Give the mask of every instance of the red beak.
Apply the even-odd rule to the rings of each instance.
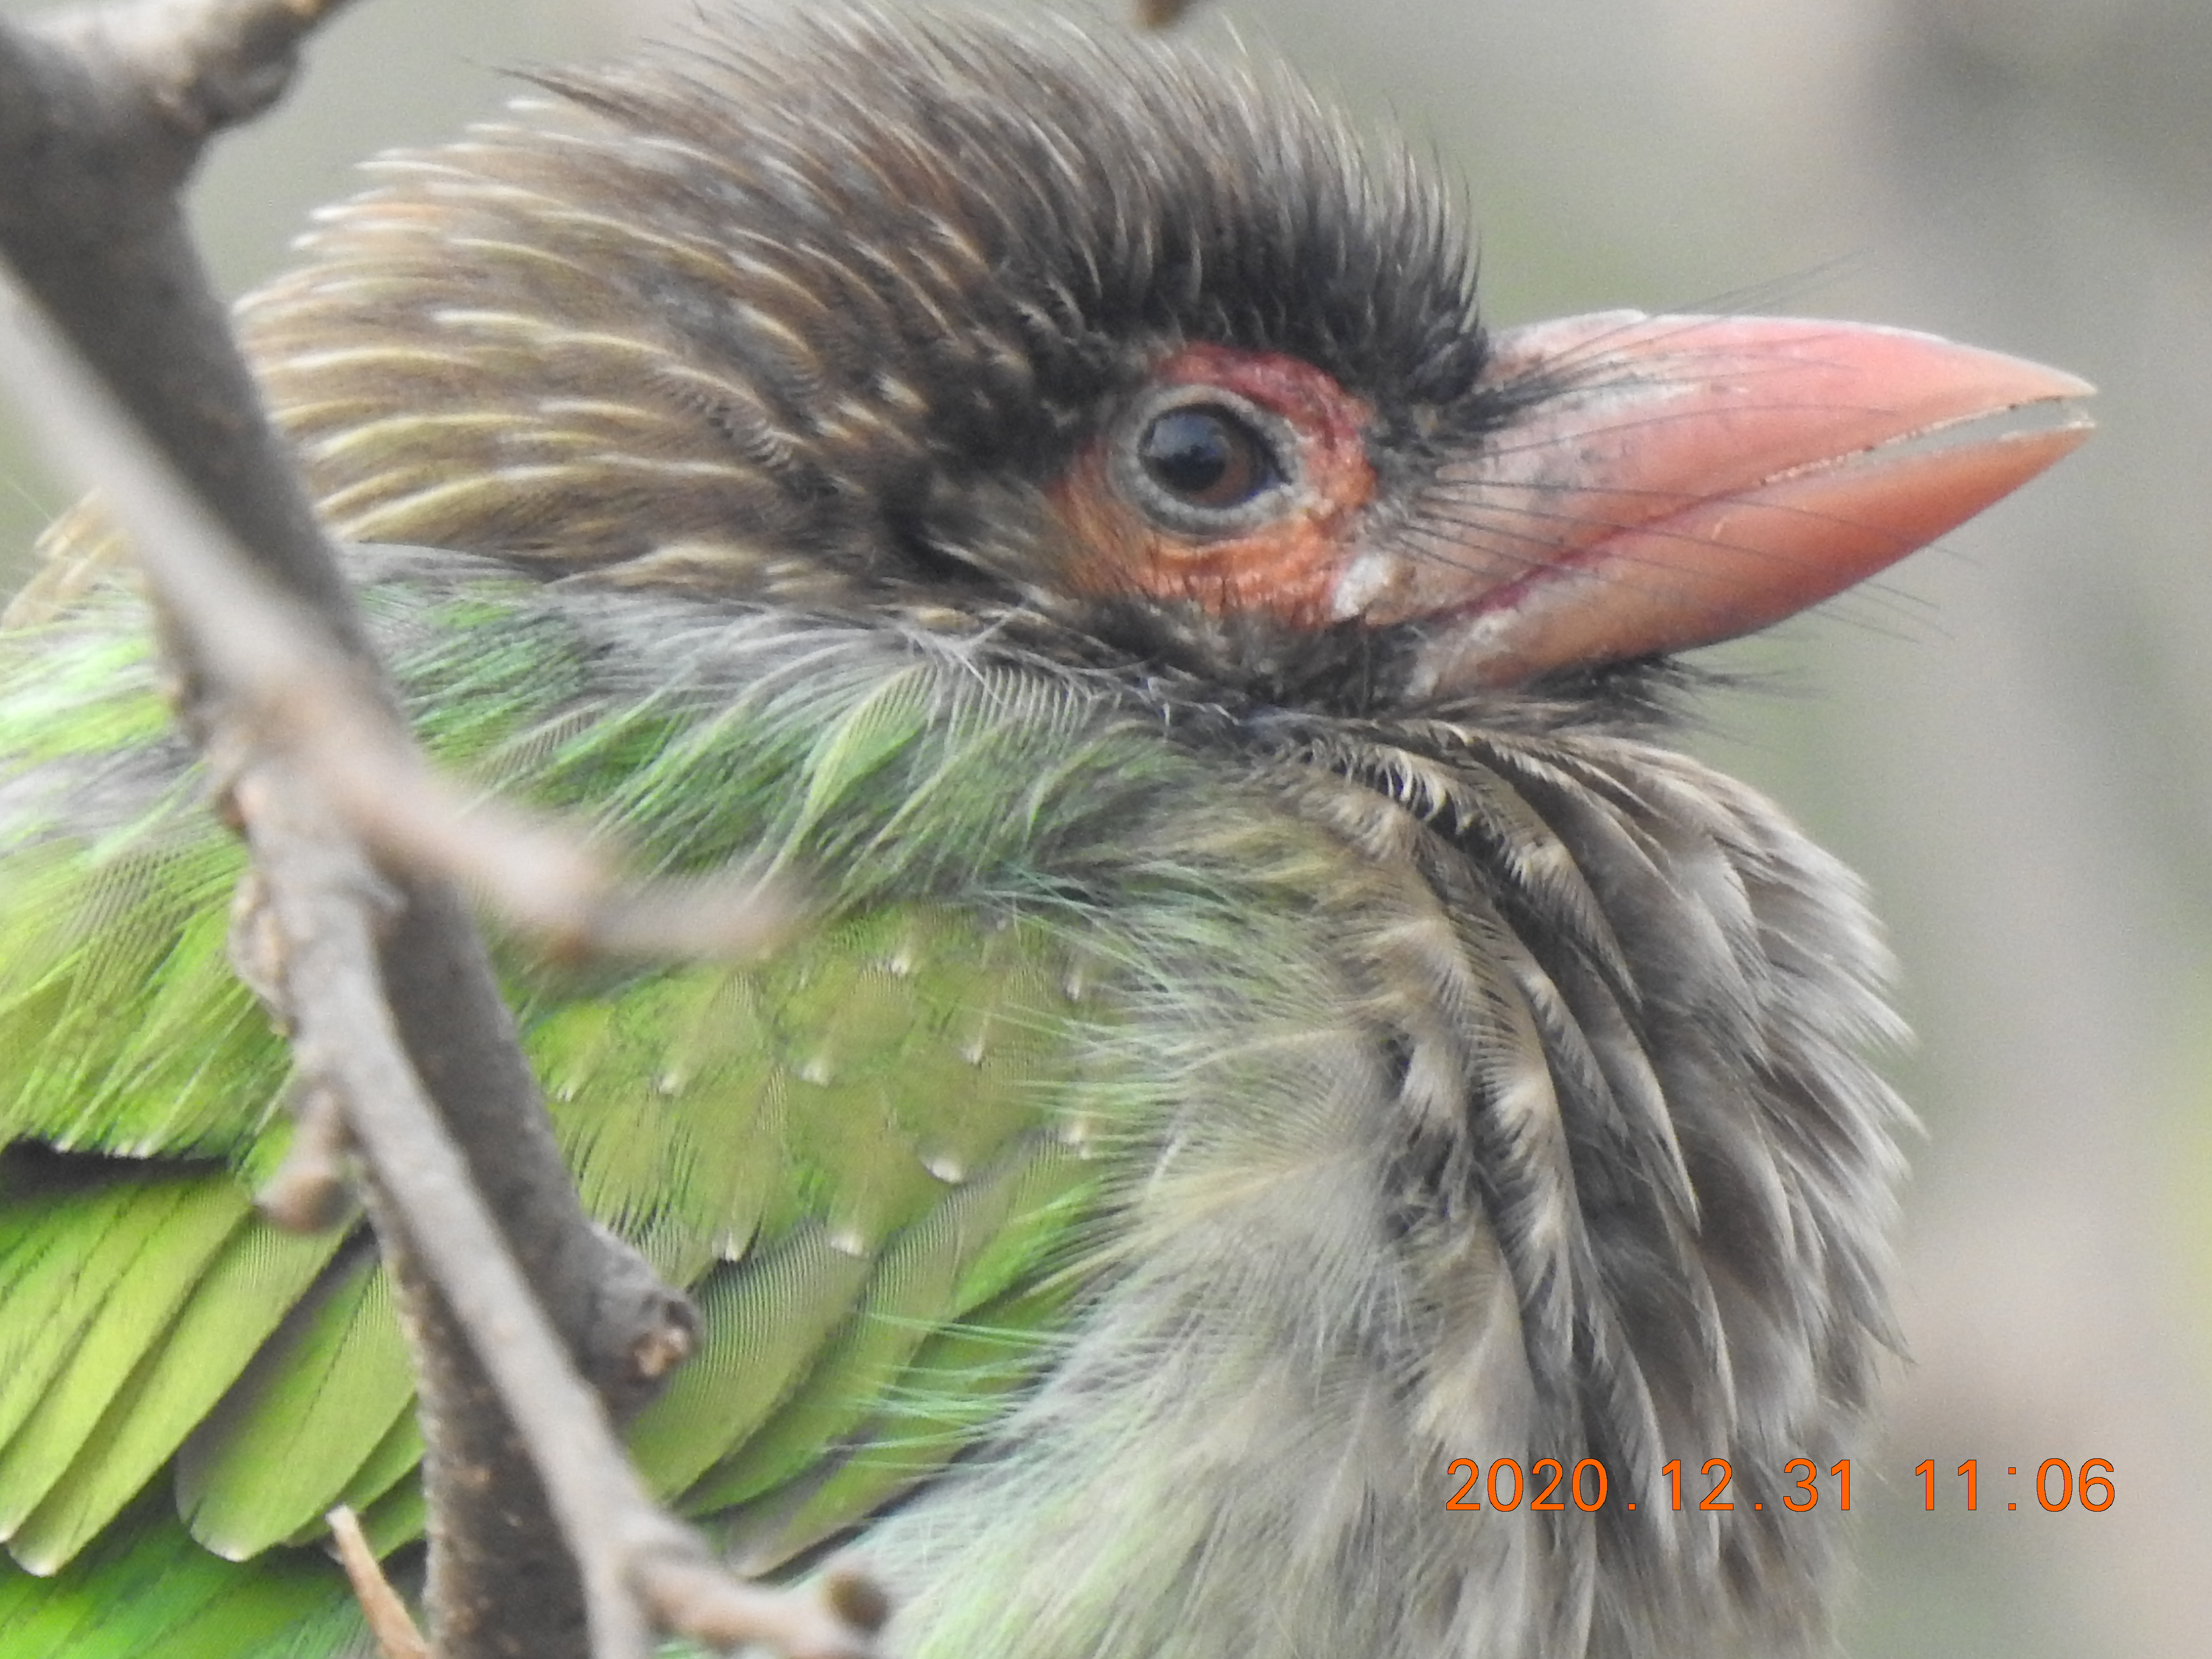
[[[1525,414],[1443,471],[1418,560],[1378,551],[1355,558],[1338,587],[1335,611],[1380,622],[1426,618],[1435,625],[1425,690],[1440,692],[1518,683],[1546,672],[1687,648],[1741,635],[1797,612],[1888,566],[2018,488],[2084,441],[2091,422],[2068,402],[2094,392],[2086,381],[2039,365],[1907,331],[1819,321],[1621,313],[1557,320],[1498,336],[1490,377],[1528,396]]]

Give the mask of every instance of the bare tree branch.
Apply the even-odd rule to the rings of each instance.
[[[571,1367],[474,1189],[470,1173],[414,1075],[374,969],[378,945],[370,932],[390,893],[301,778],[264,763],[239,782],[239,800],[289,957],[287,978],[301,1066],[346,1103],[349,1127],[378,1177],[370,1192],[381,1238],[397,1233],[410,1241],[408,1272],[424,1271],[473,1346],[523,1437],[581,1571],[595,1654],[644,1656],[651,1647],[645,1607],[688,1612],[687,1634],[703,1623],[720,1639],[765,1639],[771,1632],[754,1623],[732,1632],[716,1615],[728,1598],[719,1592],[678,1598],[705,1578],[775,1609],[780,1644],[793,1655],[843,1658],[865,1652],[865,1638],[822,1605],[731,1586],[700,1539],[659,1512],[630,1468],[600,1404]],[[499,1554],[506,1540],[481,1528],[451,1546],[456,1553]],[[674,1309],[641,1342],[666,1345]],[[443,1344],[429,1343],[425,1366],[453,1363]],[[513,1648],[510,1626],[484,1632],[501,1648]]]
[[[335,8],[307,0],[145,0],[143,4],[81,9],[40,17],[37,27],[0,23],[0,246],[70,338],[278,587],[313,605],[349,650],[360,652],[364,636],[300,481],[271,428],[185,229],[176,194],[216,131],[265,109],[288,85],[303,33]]]
[[[288,1207],[326,1209],[331,1170],[349,1143],[366,1164],[368,1207],[396,1282],[419,1369],[433,1543],[428,1607],[435,1650],[450,1659],[499,1654],[643,1656],[653,1617],[714,1640],[766,1639],[806,1656],[862,1653],[881,1608],[846,1579],[818,1601],[742,1589],[720,1572],[702,1541],[654,1506],[623,1455],[607,1414],[635,1408],[689,1347],[693,1315],[630,1251],[592,1226],[573,1191],[484,951],[449,875],[500,888],[503,865],[525,873],[507,896],[571,947],[641,932],[603,866],[567,838],[519,819],[461,814],[404,740],[358,612],[185,235],[175,193],[211,133],[265,108],[289,82],[299,40],[336,6],[324,0],[145,0],[0,30],[0,247],[76,349],[8,298],[8,377],[35,389],[31,412],[68,467],[86,471],[145,561],[184,718],[252,845],[258,881],[240,900],[243,951],[293,1032],[312,1109]],[[740,880],[702,945],[757,940],[765,910]]]

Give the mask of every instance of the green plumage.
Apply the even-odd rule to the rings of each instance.
[[[938,646],[736,611],[697,626],[697,663],[647,684],[623,633],[665,620],[660,600],[566,599],[476,562],[404,552],[367,595],[428,741],[491,787],[591,813],[658,869],[688,870],[758,848],[817,892],[820,925],[766,963],[644,970],[576,984],[517,967],[512,980],[526,1042],[587,1207],[699,1300],[703,1346],[630,1432],[647,1477],[684,1512],[717,1519],[764,1565],[847,1526],[953,1456],[1026,1372],[1074,1293],[1053,1278],[1093,1249],[1113,1148],[1146,1136],[1160,1079],[1137,1076],[1116,1033],[1133,1006],[1182,1002],[1172,969],[1206,973],[1206,929],[1255,900],[1241,855],[1313,838],[1255,834],[1163,836],[1176,793],[1224,787],[1068,677],[1010,674]],[[117,598],[0,647],[0,751],[34,757],[0,871],[0,1124],[13,1142],[0,1210],[0,1522],[17,1562],[66,1586],[102,1569],[82,1548],[156,1481],[200,1544],[234,1559],[315,1539],[333,1502],[360,1505],[380,1547],[417,1536],[410,1385],[380,1271],[354,1240],[283,1237],[248,1209],[285,1136],[283,1046],[224,959],[223,900],[243,855],[202,806],[160,711],[133,605]]]

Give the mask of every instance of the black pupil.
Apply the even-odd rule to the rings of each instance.
[[[1275,478],[1275,470],[1264,441],[1242,421],[1221,409],[1195,405],[1163,412],[1145,429],[1138,453],[1148,474],[1160,487],[1192,505],[1217,509],[1233,508],[1251,499]]]

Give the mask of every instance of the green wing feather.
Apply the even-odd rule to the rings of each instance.
[[[404,1420],[411,1425],[412,1376],[392,1308],[389,1284],[370,1250],[354,1244],[343,1264],[291,1304],[279,1303],[283,1325],[265,1341],[219,1405],[182,1443],[175,1480],[176,1507],[192,1533],[206,1547],[232,1559],[244,1559],[301,1533],[304,1522],[319,1534],[324,1513],[343,1500],[364,1508],[410,1470],[421,1450],[417,1435],[380,1485],[377,1455]]]
[[[233,1659],[243,1654],[324,1655],[342,1651],[358,1633],[358,1620],[328,1563],[307,1552],[279,1552],[245,1566],[211,1555],[178,1525],[164,1494],[151,1493],[53,1577],[35,1577],[0,1560],[0,1650],[13,1659]]]
[[[1073,683],[982,669],[944,648],[732,611],[660,658],[584,605],[467,560],[393,554],[394,576],[366,590],[428,742],[488,784],[596,816],[660,870],[695,869],[757,849],[827,890],[823,927],[769,962],[564,981],[514,962],[510,988],[586,1205],[698,1299],[703,1347],[630,1432],[648,1480],[768,1565],[836,1533],[944,1466],[1031,1371],[1073,1297],[1064,1274],[1101,1206],[1096,1032],[1112,1022],[1111,959],[1085,860],[1163,786],[1161,749],[1101,716]],[[131,1628],[169,1654],[257,1583],[314,1651],[344,1636],[344,1591],[320,1559],[284,1547],[320,1538],[324,1510],[346,1500],[387,1550],[420,1534],[411,1391],[380,1267],[357,1237],[285,1238],[250,1212],[250,1187],[282,1154],[283,1050],[224,959],[226,907],[241,855],[195,799],[186,758],[167,732],[132,606],[112,597],[61,623],[0,641],[0,1529],[18,1566],[0,1566],[0,1651],[46,1652],[128,1586],[166,1605]]]
[[[301,1239],[249,1221],[233,1229],[154,1346],[141,1349],[135,1332],[122,1345],[131,1358],[123,1385],[112,1391],[72,1460],[15,1533],[9,1545],[19,1561],[35,1571],[65,1562],[114,1517],[157,1473],[238,1377],[244,1358],[253,1353],[293,1304],[308,1291],[341,1242],[336,1235]],[[64,1439],[34,1415],[10,1444],[4,1478],[12,1486],[18,1477],[12,1459],[17,1447],[52,1445]],[[78,1352],[77,1370],[97,1363],[96,1344],[89,1339]],[[112,1297],[102,1316],[119,1306]]]

